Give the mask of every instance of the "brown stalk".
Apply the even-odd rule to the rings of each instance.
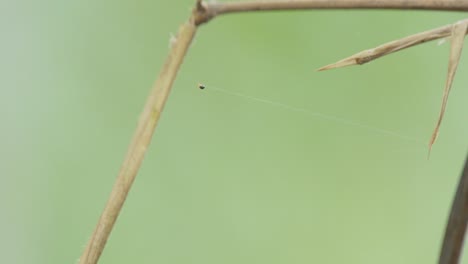
[[[248,1],[238,2],[216,3],[208,4],[208,10],[212,9],[217,14],[223,14],[240,12],[263,11],[286,10],[322,9],[404,9],[435,10],[458,11],[468,11],[468,1],[464,0],[447,0],[443,1],[439,0],[404,0],[382,1],[356,0],[336,0],[332,1],[328,0],[274,0],[270,1]]]
[[[467,156],[462,174],[460,178],[458,187],[452,206],[451,211],[447,225],[439,260],[438,264],[458,264],[461,254],[468,221],[468,158]]]
[[[383,0],[379,1],[373,0],[272,0],[268,1],[260,0],[252,0],[254,1],[228,2],[219,3],[215,2],[209,3],[202,3],[206,11],[202,20],[196,22],[199,24],[206,22],[219,15],[225,14],[246,12],[267,11],[307,10],[310,9],[387,9],[410,10],[468,11],[468,0]]]
[[[468,0],[382,0],[378,1],[372,0],[316,0],[262,1],[219,3],[207,3],[197,0],[195,8],[189,20],[181,26],[164,65],[149,95],[141,115],[135,132],[107,203],[102,213],[98,223],[79,260],[79,264],[93,264],[97,263],[122,207],[143,160],[146,151],[150,143],[153,133],[163,109],[178,71],[194,37],[198,26],[221,14],[255,11],[309,9],[409,9],[460,11],[468,11]]]

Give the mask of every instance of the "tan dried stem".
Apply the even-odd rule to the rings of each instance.
[[[160,74],[152,89],[138,122],[137,127],[116,181],[111,192],[110,196],[92,236],[87,245],[79,261],[80,264],[96,264],[103,250],[111,231],[139,169],[166,101],[180,66],[194,36],[197,28],[192,20],[180,26],[177,37],[172,46],[172,48]]]

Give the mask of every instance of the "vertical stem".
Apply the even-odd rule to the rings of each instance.
[[[185,55],[195,34],[197,28],[191,18],[190,21],[182,25],[179,30],[177,38],[173,44],[169,55],[157,80],[154,85],[141,114],[137,127],[116,181],[111,192],[110,196],[97,225],[79,261],[80,264],[96,264],[103,250],[117,218],[141,164],[166,101],[169,95],[173,83]]]
[[[467,157],[455,197],[453,202],[451,211],[447,225],[439,260],[439,264],[455,264],[459,263],[461,253],[468,221],[468,157]]]

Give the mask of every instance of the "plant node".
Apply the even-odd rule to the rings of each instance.
[[[191,20],[194,24],[194,25],[198,26],[209,21],[216,16],[216,14],[205,2],[201,0],[197,0],[196,5],[192,12],[192,16]]]

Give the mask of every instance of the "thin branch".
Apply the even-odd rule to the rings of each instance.
[[[460,178],[458,187],[452,206],[451,211],[447,225],[444,238],[439,260],[438,264],[458,264],[461,254],[468,221],[468,158],[467,156],[462,174]]]
[[[171,90],[172,85],[185,55],[196,32],[197,28],[192,19],[180,27],[177,38],[174,42],[172,48],[164,66],[148,98],[145,106],[139,120],[137,127],[118,176],[112,190],[108,201],[91,238],[88,243],[80,259],[80,264],[96,264],[103,250],[111,231],[139,169],[166,101]]]
[[[404,49],[430,41],[451,36],[452,34],[453,24],[452,24],[423,32],[400,39],[386,43],[377,47],[370,49],[362,51],[351,56],[334,63],[324,66],[318,69],[320,71],[333,69],[347,66],[356,65],[361,65],[384,56]],[[462,20],[456,23],[467,23],[468,19]],[[467,30],[465,34],[468,34]]]
[[[423,10],[468,11],[468,0],[382,0],[378,1],[374,0],[272,0],[268,1],[256,0],[251,1],[210,3],[203,3],[207,11],[205,19],[196,22],[199,24],[206,22],[217,15],[234,13],[260,11],[293,10],[320,9],[396,9],[403,10],[414,9]]]

